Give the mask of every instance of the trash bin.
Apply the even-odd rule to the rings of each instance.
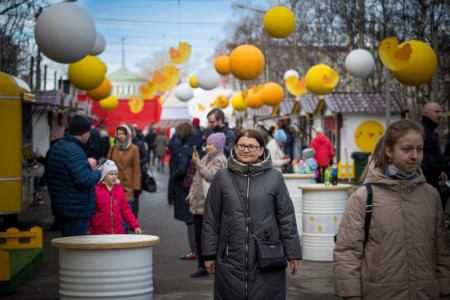
[[[360,178],[368,162],[368,159],[371,154],[370,152],[352,152],[351,157],[354,161],[354,166],[355,170],[354,175],[355,173],[354,183],[359,185],[360,183],[361,185]]]

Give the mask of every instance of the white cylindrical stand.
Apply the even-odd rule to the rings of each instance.
[[[327,261],[333,261],[334,236],[337,232],[345,209],[349,193],[350,184],[339,184],[335,186],[329,186],[327,187],[323,184],[311,184],[307,185],[302,185],[298,188],[302,189],[303,197],[303,217],[302,256],[304,260]]]
[[[159,244],[158,236],[125,234],[122,235],[90,235],[59,238],[51,240],[52,246],[59,248],[59,261],[60,299],[144,299],[153,299],[153,269],[152,246]]]
[[[302,228],[303,221],[302,216],[302,190],[297,187],[303,184],[308,184],[312,182],[312,179],[316,176],[313,174],[282,174],[290,196],[292,200],[295,212],[297,227],[299,235],[301,236],[303,231]]]

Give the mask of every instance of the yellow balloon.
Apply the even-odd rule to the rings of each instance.
[[[104,80],[107,69],[105,64],[96,56],[89,55],[81,60],[74,63],[69,64],[68,73],[69,79],[74,86],[82,90],[92,90],[98,87]]]
[[[339,81],[339,74],[330,67],[323,64],[319,64],[314,66],[309,69],[305,76],[307,89],[312,93],[318,95],[322,95],[330,93],[336,86]]]
[[[198,85],[196,81],[196,75],[194,75],[190,77],[189,82],[190,86],[194,88],[198,88]]]
[[[238,92],[233,95],[231,99],[231,103],[234,109],[238,111],[242,111],[246,109],[247,107],[247,105],[245,101],[244,100],[242,92]]]
[[[110,111],[115,109],[118,106],[119,102],[118,97],[117,99],[116,95],[112,95],[108,97],[99,101],[100,106],[105,110],[106,110]]]
[[[275,38],[285,38],[289,36],[293,32],[295,28],[295,23],[296,23],[294,14],[291,10],[282,6],[272,7],[269,11],[267,11],[264,17],[263,22],[264,28],[268,35]]]
[[[437,58],[432,48],[424,42],[415,40],[411,40],[403,43],[398,47],[401,48],[404,44],[409,43],[411,47],[412,51],[411,56],[407,65],[403,69],[396,71],[392,71],[392,73],[397,80],[402,83],[408,85],[415,86],[423,84],[429,81],[435,72],[437,65]]]

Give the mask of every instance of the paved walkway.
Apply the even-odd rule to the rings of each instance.
[[[143,193],[140,202],[139,220],[144,234],[157,235],[161,241],[159,245],[154,247],[153,257],[154,267],[154,300],[186,300],[213,299],[213,276],[192,279],[189,274],[197,269],[197,261],[182,261],[178,257],[188,251],[187,230],[185,224],[173,218],[173,206],[167,205],[167,189],[168,175],[166,170],[165,174],[155,172],[158,186],[157,193]],[[44,254],[43,263],[36,273],[25,281],[12,295],[4,297],[2,299],[59,299],[58,289],[58,250],[51,247],[51,240],[60,236],[59,232],[45,230],[51,226],[53,219],[50,210],[50,203],[47,192],[43,191],[45,206],[31,206],[19,217],[19,227],[23,230],[36,226],[41,226],[44,230]],[[339,299],[333,296],[333,285],[332,262],[301,261],[298,275],[294,277],[287,275],[287,299]]]

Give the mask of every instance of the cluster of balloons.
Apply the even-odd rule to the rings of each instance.
[[[230,55],[220,55],[215,61],[214,68],[208,67],[202,69],[195,75],[190,77],[189,82],[189,86],[182,84],[178,86],[175,94],[177,98],[183,101],[189,101],[192,97],[194,93],[188,87],[195,88],[199,87],[206,90],[214,89],[218,84],[220,80],[220,75],[225,76],[231,74],[239,80],[255,80],[262,72],[265,65],[265,59],[263,54],[256,46],[250,45],[240,45],[233,50]],[[295,17],[291,10],[282,6],[277,6],[266,12],[263,21],[264,28],[269,35],[276,38],[286,38],[295,30]],[[244,110],[248,106],[254,108],[260,107],[264,104],[262,100],[263,89],[261,85],[245,92],[236,94],[232,97],[231,104],[238,110]],[[228,105],[229,101],[226,96],[216,98],[212,105],[224,108]],[[278,102],[278,98],[267,100],[270,103]],[[265,93],[271,89],[267,88]]]
[[[106,76],[107,66],[96,56],[104,51],[106,44],[103,35],[97,32],[95,24],[91,16],[83,9],[78,6],[71,3],[64,2],[48,6],[39,16],[34,29],[35,39],[38,46],[41,52],[50,59],[58,63],[69,64],[68,69],[69,79],[73,85],[79,89],[87,91],[88,96],[95,100],[100,100],[100,105],[109,109],[112,107],[110,99],[102,103],[102,99],[108,98],[111,91],[111,83]]]
[[[284,97],[284,90],[282,86],[275,82],[269,82],[264,85],[255,85],[251,88],[234,94],[231,99],[231,103],[234,109],[238,111],[244,111],[249,107],[255,109],[262,107],[264,104],[275,107],[280,104]]]

